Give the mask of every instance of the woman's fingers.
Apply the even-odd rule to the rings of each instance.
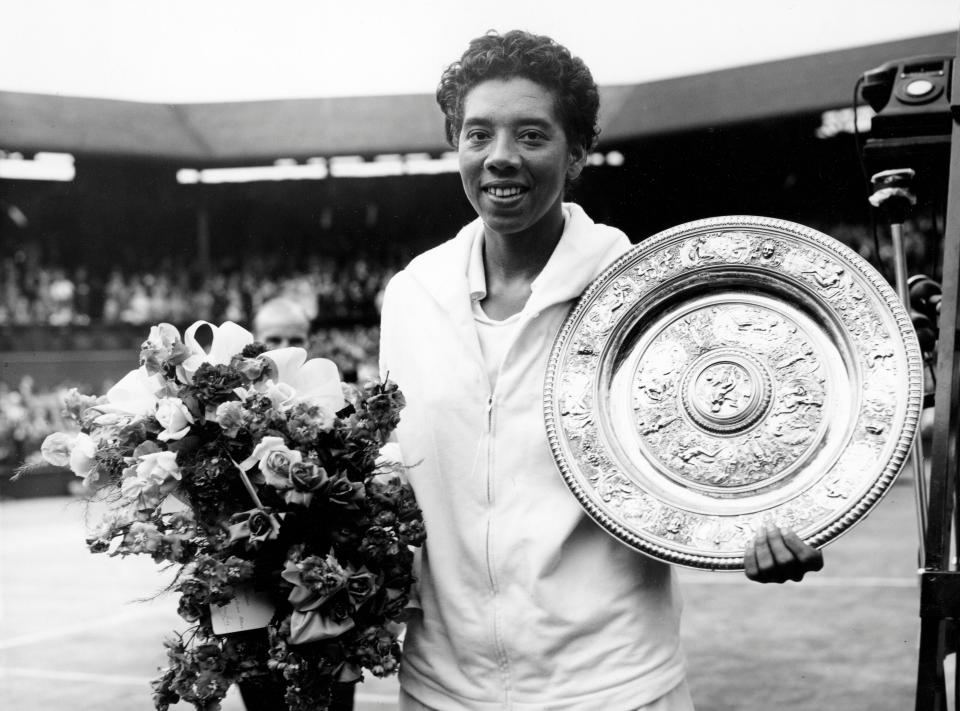
[[[748,579],[763,583],[782,583],[788,580],[801,581],[807,572],[820,570],[823,566],[823,558],[821,552],[805,543],[791,529],[785,533],[775,526],[766,526],[747,547],[744,558],[744,570]]]

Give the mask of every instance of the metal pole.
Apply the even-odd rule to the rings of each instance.
[[[917,510],[919,534],[919,559],[922,565],[926,558],[925,553],[925,540],[927,529],[927,511],[928,499],[921,438],[917,436],[911,452],[911,461],[914,472],[914,480],[915,502]],[[896,291],[901,301],[909,313],[910,307],[910,301],[906,260],[901,223],[890,223],[894,261]]]

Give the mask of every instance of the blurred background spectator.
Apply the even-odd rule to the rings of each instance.
[[[300,304],[288,298],[278,297],[267,301],[258,309],[253,321],[253,334],[255,339],[263,344],[269,349],[292,347],[306,348],[309,338],[310,320]]]

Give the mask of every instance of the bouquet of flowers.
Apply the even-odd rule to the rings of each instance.
[[[79,433],[53,433],[43,442],[42,454],[49,463],[69,467],[108,504],[106,517],[88,536],[89,550],[122,556],[140,553],[178,568],[171,588],[180,593],[179,614],[194,626],[167,643],[169,665],[153,683],[156,709],[184,700],[205,711],[217,710],[230,684],[283,685],[288,709],[327,709],[334,685],[360,681],[364,668],[379,677],[397,671],[399,656],[397,634],[413,579],[411,546],[421,546],[425,536],[421,514],[400,463],[383,454],[405,400],[389,380],[352,389],[341,384],[335,364],[323,359],[308,360],[304,349],[286,348],[265,352],[248,331],[229,321],[218,327],[200,321],[181,334],[169,323],[152,327],[140,354],[140,364],[100,398],[71,393],[66,402],[67,415],[79,424]],[[195,333],[207,325],[214,335],[208,351],[200,346]]]

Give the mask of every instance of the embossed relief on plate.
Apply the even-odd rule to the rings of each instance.
[[[821,428],[827,376],[815,347],[791,319],[757,304],[710,305],[686,314],[657,334],[641,356],[634,377],[633,408],[638,436],[645,453],[671,478],[697,489],[719,488],[731,493],[753,491],[755,483],[766,484],[785,474],[807,454]]]

